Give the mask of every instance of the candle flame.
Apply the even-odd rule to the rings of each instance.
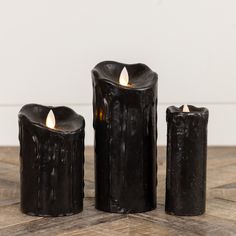
[[[183,112],[190,112],[189,108],[187,104],[186,103],[183,107]]]
[[[125,66],[121,72],[119,80],[119,83],[124,86],[128,86],[129,81],[129,77],[128,72]]]
[[[47,116],[46,121],[46,126],[49,128],[54,129],[56,124],[55,116],[52,110],[50,110]]]

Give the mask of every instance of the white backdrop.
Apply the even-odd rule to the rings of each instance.
[[[159,74],[159,137],[158,144],[166,144],[165,108],[170,105],[179,105],[186,103],[209,107],[210,112],[209,131],[209,145],[236,145],[236,126],[234,125],[236,113],[236,17],[235,13],[236,5],[236,0],[177,0],[77,0],[0,0],[0,145],[18,145],[18,137],[17,114],[22,105],[31,102],[54,105],[68,105],[86,118],[86,144],[93,144],[92,113],[92,88],[90,72],[94,65],[103,60],[115,60],[127,63],[141,62],[146,64]]]

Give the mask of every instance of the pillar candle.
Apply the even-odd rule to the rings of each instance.
[[[95,183],[96,187],[95,191],[96,201],[95,205],[97,209],[109,212],[128,213],[142,212],[154,209],[156,206],[157,164],[157,149],[156,145],[157,135],[157,74],[143,64],[135,64],[129,65],[111,61],[105,61],[96,65],[92,72],[93,88],[93,107],[94,115],[93,124],[95,132]]]
[[[182,106],[179,108],[172,106],[167,108],[167,122],[168,126],[167,139],[167,166],[166,189],[166,203],[165,208],[167,213],[175,215],[186,216],[202,215],[205,211],[206,183],[206,169],[207,147],[207,136],[208,110],[205,108],[198,108],[190,105],[188,106]]]
[[[65,107],[50,107],[34,104],[27,104],[19,111],[19,129],[20,151],[20,166],[21,188],[21,208],[22,212],[30,215],[45,216],[59,216],[75,214],[83,210],[83,200],[84,174],[83,170],[84,160],[84,129],[85,123],[83,117],[77,114],[69,108]]]

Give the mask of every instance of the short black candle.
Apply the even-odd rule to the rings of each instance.
[[[21,208],[22,212],[30,215],[49,216],[59,216],[75,214],[82,211],[83,207],[83,202],[84,174],[83,170],[84,160],[84,131],[85,123],[83,117],[77,114],[69,108],[65,107],[50,107],[34,104],[27,104],[19,111],[19,129],[20,151],[20,166],[21,188]],[[50,109],[55,115],[56,125],[53,129],[46,127],[46,119]]]
[[[205,108],[199,108],[192,106],[184,107],[189,109],[187,112],[183,112],[184,106],[179,108],[172,106],[167,109],[167,121],[168,125],[167,144],[167,167],[166,190],[166,212],[170,214],[185,216],[191,216],[200,215],[205,212],[206,182],[206,169],[207,147],[207,136],[208,110]]]
[[[128,213],[142,212],[154,209],[156,206],[157,164],[157,149],[156,145],[157,135],[157,74],[143,64],[137,64],[129,65],[110,61],[106,61],[98,64],[92,71],[93,85],[93,98],[95,141],[95,183],[96,208],[107,212]],[[122,69],[127,70],[125,75],[129,74],[129,81],[127,85],[122,85],[118,82]]]

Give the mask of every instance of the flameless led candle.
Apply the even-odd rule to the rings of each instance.
[[[93,84],[93,99],[94,119],[93,123],[95,131],[95,161],[96,209],[110,212],[127,213],[142,212],[154,209],[156,206],[157,162],[156,158],[157,152],[156,144],[157,134],[157,74],[143,64],[137,64],[129,65],[110,61],[106,61],[96,65],[92,72]]]
[[[189,216],[200,215],[205,212],[206,182],[206,169],[207,147],[207,137],[208,111],[206,108],[197,108],[197,107],[185,105],[179,108],[172,106],[167,109],[168,139],[167,142],[167,165],[166,188],[166,212],[174,215]]]
[[[34,104],[27,104],[19,111],[19,129],[20,151],[21,200],[21,208],[22,212],[30,215],[49,216],[55,216],[70,215],[82,211],[83,207],[83,194],[84,180],[83,176],[84,154],[84,129],[85,123],[83,117],[77,114],[69,108],[65,107],[50,107]]]

